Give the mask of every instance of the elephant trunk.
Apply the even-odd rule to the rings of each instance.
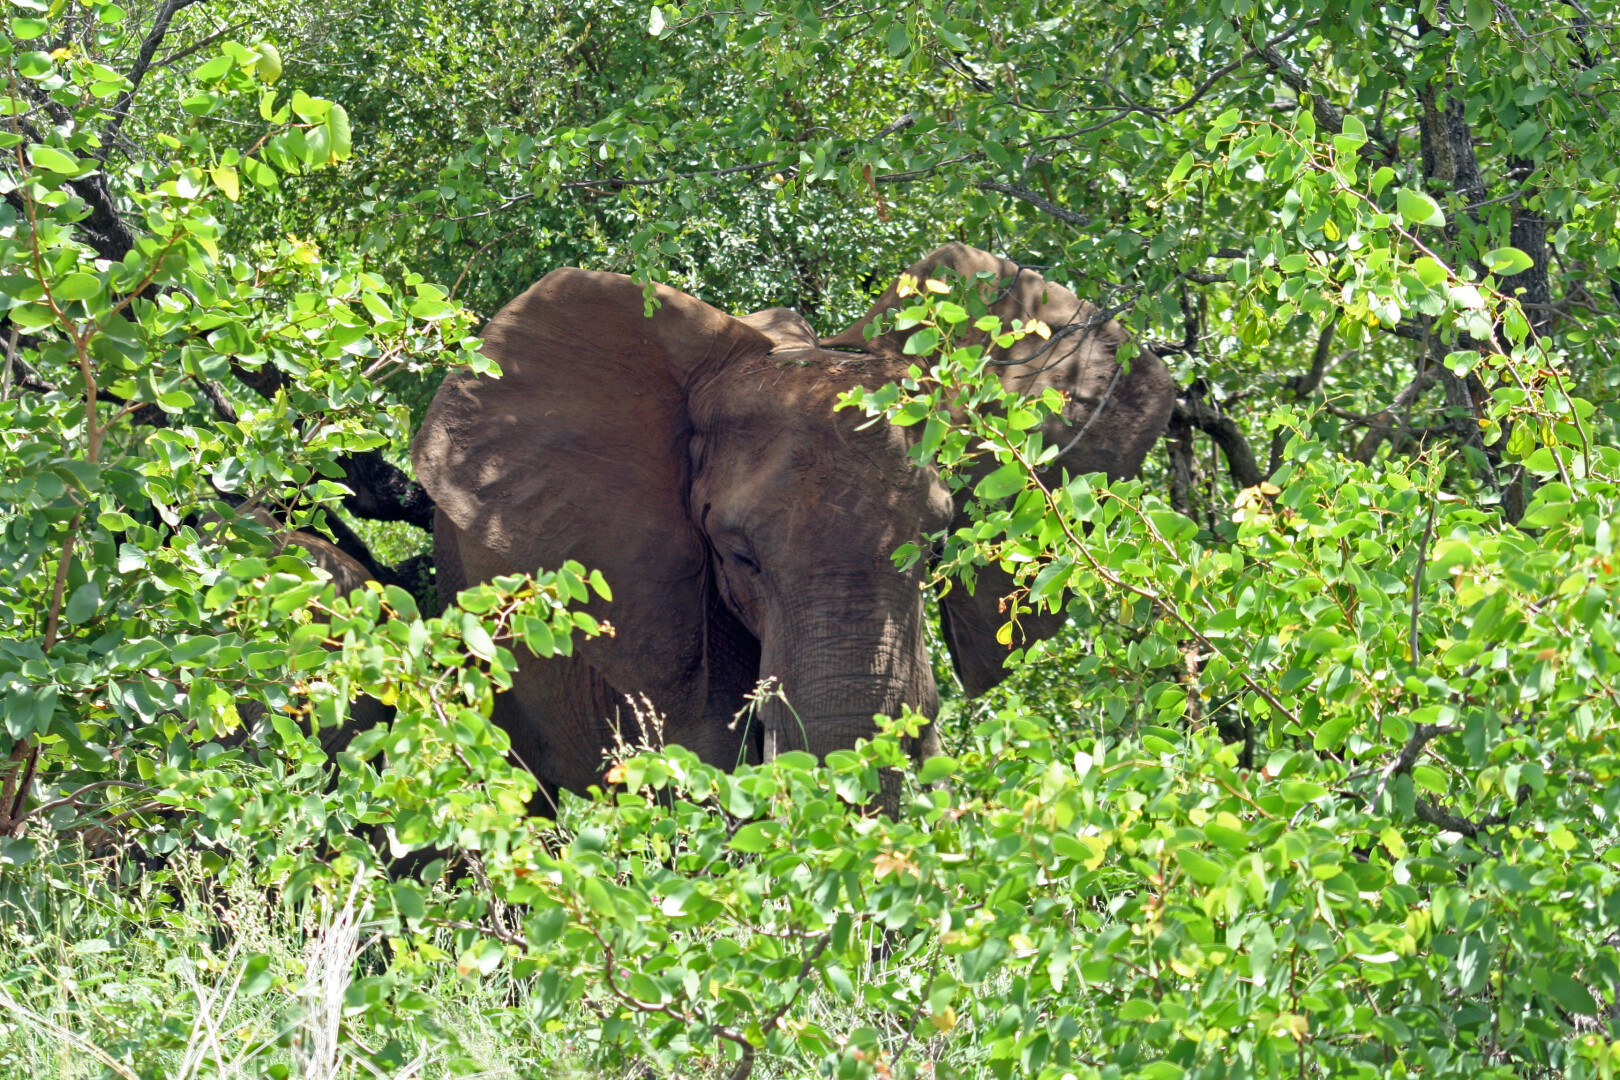
[[[922,597],[913,582],[901,581],[894,590],[899,594],[858,610],[808,611],[796,620],[790,610],[768,630],[762,643],[760,677],[774,678],[783,695],[766,700],[761,709],[767,751],[805,750],[821,758],[833,750],[852,747],[857,739],[875,734],[874,715],[898,716],[907,706],[932,718],[938,711],[938,696],[924,643]],[[926,737],[929,749],[937,745],[930,725]],[[849,589],[841,595],[863,595],[863,590]]]

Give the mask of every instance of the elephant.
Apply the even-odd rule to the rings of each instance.
[[[606,575],[614,599],[585,608],[611,624],[614,634],[578,642],[571,656],[539,660],[520,649],[512,690],[496,697],[494,720],[509,733],[515,756],[549,788],[584,791],[602,782],[606,754],[621,736],[637,742],[640,701],[657,711],[661,738],[723,768],[793,749],[823,756],[874,732],[874,714],[898,715],[904,706],[933,718],[939,699],[924,641],[924,561],[900,570],[891,555],[907,541],[927,545],[964,512],[941,477],[909,456],[918,429],[868,423],[856,410],[834,410],[841,392],[893,382],[912,364],[893,333],[866,340],[861,327],[898,299],[892,287],[856,325],[824,341],[798,313],[780,307],[737,318],[662,284],[649,289],[622,275],[567,268],[554,270],[494,316],[482,333],[484,352],[501,368],[499,377],[456,371],[443,381],[412,444],[415,474],[435,502],[434,559],[441,598],[472,583],[577,561]],[[1144,351],[1123,374],[1112,356],[1125,331],[1067,290],[977,249],[952,243],[912,267],[910,273],[994,271],[1011,283],[986,298],[1003,319],[1040,317],[1059,330],[1053,347],[1023,342],[1007,354],[1001,377],[1020,390],[1057,386],[1070,394],[1068,421],[1091,431],[1065,454],[1065,466],[1132,474],[1168,418],[1173,386],[1161,362]],[[966,686],[980,690],[1001,677],[993,573],[984,574],[975,595],[959,589],[946,596],[949,645]],[[938,733],[928,723],[906,746],[915,759],[939,753]],[[754,716],[738,719],[761,679],[774,679],[782,694],[756,699]],[[1070,439],[1075,432],[1059,421],[1050,437]]]

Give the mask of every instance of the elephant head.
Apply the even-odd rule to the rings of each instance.
[[[442,597],[465,583],[577,561],[604,573],[615,597],[595,610],[615,634],[577,643],[573,656],[540,661],[521,653],[514,686],[495,706],[517,755],[549,784],[579,790],[597,782],[617,728],[632,743],[640,734],[628,700],[649,702],[662,719],[662,737],[722,766],[760,755],[771,732],[778,750],[803,748],[821,756],[872,732],[874,713],[897,714],[904,705],[932,716],[938,701],[923,641],[922,567],[900,572],[890,557],[898,547],[944,528],[952,512],[948,493],[936,474],[911,463],[907,431],[833,409],[841,390],[893,381],[906,365],[881,355],[851,356],[821,349],[805,321],[782,308],[738,320],[672,288],[657,287],[650,318],[642,287],[624,276],[565,268],[551,273],[495,316],[483,333],[484,349],[502,368],[499,379],[458,372],[444,381],[412,446],[416,474],[436,502],[435,549]],[[733,719],[761,678],[775,678],[792,708],[768,699],[749,733]],[[934,746],[930,730],[914,749],[924,754]]]
[[[1129,336],[1120,324],[1073,292],[1016,263],[959,243],[945,245],[906,271],[919,281],[934,277],[971,281],[988,274],[977,290],[989,312],[1009,328],[1014,320],[1041,320],[1053,330],[1049,340],[1030,334],[1008,348],[990,348],[1005,388],[1033,395],[1055,387],[1068,397],[1062,416],[1047,421],[1046,443],[1063,448],[1050,470],[1066,469],[1072,476],[1100,472],[1115,480],[1134,475],[1167,423],[1175,400],[1175,381],[1160,359],[1142,347],[1125,367],[1115,361],[1116,351]],[[996,642],[995,631],[1006,622],[1001,601],[1015,589],[1012,577],[996,565],[982,567],[975,590],[953,587],[941,597],[942,627],[962,686],[970,696],[980,694],[1006,677],[1003,662],[1010,648]],[[885,312],[905,306],[893,284],[858,322],[822,343],[825,347],[858,350],[881,356],[899,357],[906,335],[892,331],[866,339],[866,327]],[[1015,643],[1021,645],[1052,635],[1064,620],[1062,612],[1029,613],[1020,619]],[[968,525],[965,488],[951,527]],[[985,336],[975,330],[961,344],[984,344]]]

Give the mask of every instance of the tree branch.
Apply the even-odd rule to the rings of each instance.
[[[118,139],[134,98],[145,76],[152,67],[155,54],[167,35],[173,18],[179,11],[200,1],[198,0],[163,0],[154,17],[152,28],[142,42],[134,65],[126,77],[131,85],[114,103],[110,110],[112,118],[102,136],[103,145],[96,159],[103,162]]]
[[[1205,432],[1224,453],[1233,482],[1240,488],[1245,489],[1259,485],[1264,479],[1249,441],[1233,419],[1207,400],[1195,390],[1177,399],[1172,411],[1172,418]]]
[[[1065,209],[1022,186],[982,180],[975,185],[980,190],[999,192],[1028,203],[1047,214],[1064,222],[1078,226],[1089,225],[1091,218]]]
[[[1396,420],[1401,416],[1409,417],[1412,405],[1421,395],[1432,386],[1436,379],[1435,366],[1420,360],[1419,370],[1411,382],[1399,392],[1386,408],[1366,419],[1370,429],[1353,456],[1360,462],[1370,462],[1383,442],[1409,429],[1405,420]]]
[[[193,55],[227,35],[249,25],[246,19],[223,28],[191,45],[175,51],[152,65],[153,69],[167,67]]]

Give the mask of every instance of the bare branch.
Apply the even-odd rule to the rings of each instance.
[[[141,83],[152,66],[155,55],[168,33],[173,17],[181,10],[200,1],[198,0],[163,0],[155,15],[152,27],[140,46],[135,63],[126,77],[131,85],[113,104],[109,110],[112,118],[102,136],[103,145],[96,159],[104,162],[108,153],[118,140],[122,128]]]
[[[1409,640],[1410,663],[1416,668],[1419,658],[1419,627],[1420,601],[1428,548],[1433,535],[1434,525],[1439,499],[1437,492],[1431,500],[1427,516],[1424,533],[1420,541],[1411,592]]]
[[[999,192],[1023,201],[1064,222],[1078,226],[1084,226],[1090,223],[1091,218],[1065,209],[1022,186],[981,180],[975,186],[981,190]]]
[[[244,20],[225,27],[191,45],[173,52],[151,66],[155,69],[167,67],[193,55],[227,35],[249,25],[248,21]]]
[[[1380,802],[1390,781],[1401,774],[1410,773],[1427,744],[1435,738],[1459,730],[1456,726],[1420,723],[1415,725],[1413,735],[1397,757],[1384,771],[1372,800],[1374,807]]]
[[[1434,384],[1436,377],[1435,366],[1421,362],[1417,374],[1396,396],[1385,409],[1360,421],[1368,423],[1370,429],[1353,456],[1360,462],[1370,462],[1383,442],[1409,430],[1407,421],[1398,417],[1409,417],[1412,406],[1418,398]]]
[[[1172,418],[1205,432],[1221,450],[1225,457],[1234,483],[1241,488],[1249,488],[1260,484],[1264,479],[1249,441],[1233,419],[1197,392],[1190,392],[1177,400],[1172,411]]]

